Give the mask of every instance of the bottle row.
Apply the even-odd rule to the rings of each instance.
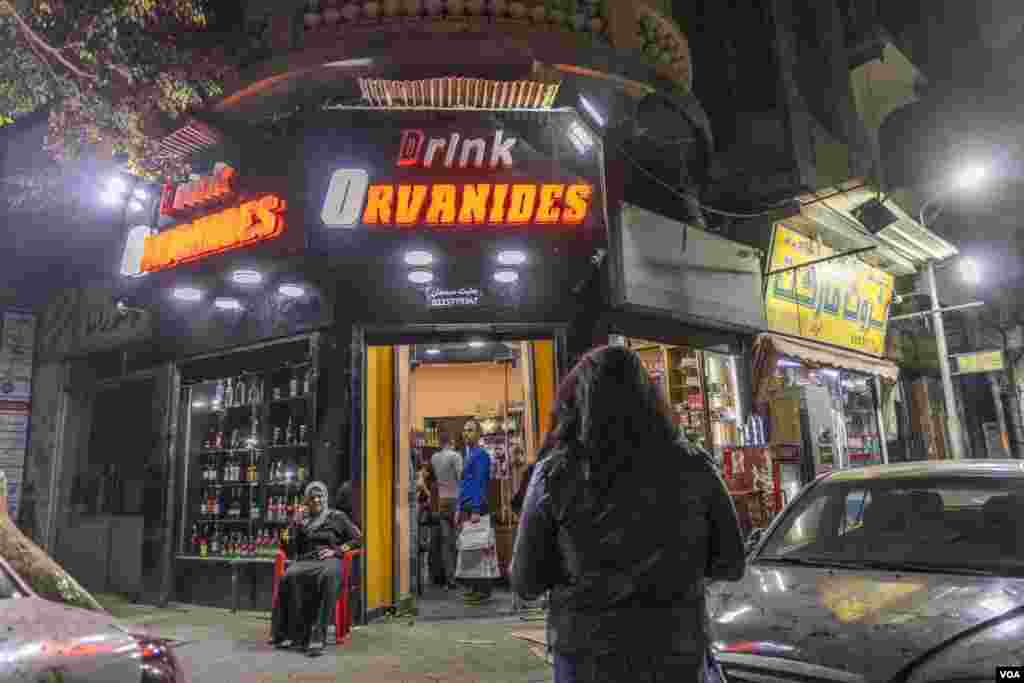
[[[211,456],[201,468],[201,478],[204,483],[258,483],[260,479],[262,453],[257,451],[247,459],[237,456],[230,456],[220,465]],[[271,461],[267,471],[267,483],[301,483],[306,481],[309,472],[305,462],[289,458]]]
[[[214,410],[222,410],[227,408],[260,404],[267,400],[278,400],[308,395],[311,387],[312,370],[295,368],[290,371],[290,376],[282,384],[272,384],[269,388],[269,394],[265,393],[266,381],[256,376],[243,376],[216,381],[212,406]]]
[[[193,524],[189,547],[189,553],[205,558],[213,556],[228,557],[260,557],[273,558],[281,547],[288,543],[290,529],[261,529],[251,534],[240,532],[227,532],[218,530],[209,525]]]
[[[264,512],[259,499],[249,499],[245,489],[237,487],[226,491],[205,490],[201,493],[198,509],[199,517],[207,521],[235,521],[247,519],[251,521],[258,521],[264,519]],[[307,509],[302,497],[298,494],[267,497],[265,521],[275,523],[301,523],[306,515]]]
[[[255,448],[265,446],[307,445],[309,437],[309,430],[306,424],[296,420],[295,416],[289,416],[287,423],[283,426],[275,425],[270,432],[269,443],[261,444],[260,422],[258,417],[253,418],[250,428],[234,428],[228,433],[222,424],[211,430],[202,444],[202,449],[207,451],[218,450]]]

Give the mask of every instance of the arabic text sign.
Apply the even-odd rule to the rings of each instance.
[[[475,288],[466,288],[451,290],[434,288],[427,291],[427,300],[431,308],[448,308],[462,306],[477,306],[481,303],[482,294],[480,290]]]
[[[853,258],[842,258],[769,276],[766,290],[766,311],[769,328],[778,332],[849,348],[880,356],[884,353],[888,315],[893,293],[893,276]],[[774,271],[832,256],[835,251],[776,223],[769,269]]]
[[[996,350],[994,351],[981,351],[972,353],[960,354],[953,356],[956,366],[954,374],[963,374],[980,373],[1001,371],[1005,368],[1004,359],[1002,351]]]
[[[0,322],[0,399],[26,401],[30,399],[34,348],[35,342],[35,318],[31,314],[16,312],[6,312]]]

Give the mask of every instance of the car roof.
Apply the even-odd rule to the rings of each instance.
[[[828,482],[854,482],[859,481],[916,478],[987,477],[1014,477],[1024,479],[1024,461],[1010,460],[978,460],[962,461],[927,461],[870,466],[861,468],[849,469],[831,473],[823,479]]]

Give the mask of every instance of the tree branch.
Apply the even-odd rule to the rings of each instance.
[[[26,23],[12,3],[7,0],[0,0],[0,7],[6,8],[14,18],[19,27],[30,42],[51,55],[64,67],[79,77],[95,82],[99,80],[98,76],[82,70],[62,55],[61,51],[49,44]],[[33,51],[38,57],[38,52]]]

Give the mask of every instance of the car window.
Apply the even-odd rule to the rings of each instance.
[[[789,510],[762,546],[757,558],[779,557],[807,561],[916,565],[917,569],[977,570],[1015,576],[1024,576],[1024,480],[1004,477],[952,478],[943,480],[936,477],[908,477],[904,479],[887,479],[823,482],[813,487]]]

